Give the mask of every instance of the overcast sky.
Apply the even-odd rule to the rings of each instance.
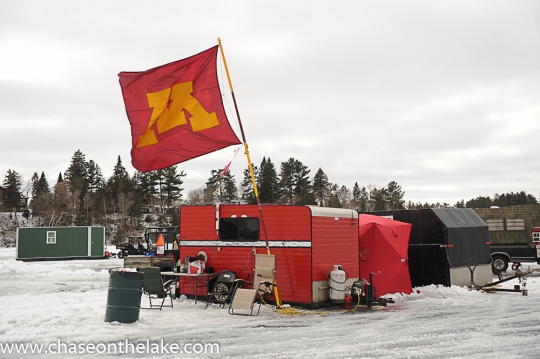
[[[352,188],[356,181],[361,186],[385,186],[392,180],[403,186],[406,200],[455,204],[457,200],[523,190],[540,198],[540,2],[534,1],[91,1],[0,1],[0,177],[2,182],[8,169],[16,170],[28,182],[34,172],[44,172],[52,186],[66,169],[76,149],[98,164],[108,179],[119,155],[130,175],[135,171],[130,162],[131,134],[117,76],[120,71],[141,71],[190,56],[216,45],[221,37],[253,163],[260,164],[263,156],[270,157],[279,172],[280,163],[293,156],[309,167],[313,176],[320,166],[332,182]],[[203,186],[212,169],[222,168],[233,158],[233,147],[178,165],[186,173],[184,191]],[[230,168],[239,182],[248,161],[239,153]],[[228,86],[222,86],[230,120],[239,134]],[[217,73],[224,73],[220,60]]]

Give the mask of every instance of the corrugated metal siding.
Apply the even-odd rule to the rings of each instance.
[[[345,218],[317,217],[312,217],[312,280],[315,281],[327,280],[328,275],[333,269],[333,265],[340,264],[347,273],[348,278],[355,278],[359,277],[359,255],[358,218]]]
[[[103,227],[91,227],[91,256],[103,256],[105,251],[105,228]]]
[[[180,240],[214,240],[218,238],[216,235],[215,206],[182,206],[180,212]]]
[[[280,298],[284,303],[288,302],[297,303],[311,303],[310,258],[310,248],[271,248],[271,253],[276,256],[276,281]],[[247,279],[250,273],[252,273],[248,280],[252,280],[254,264],[254,256],[250,253],[253,248],[247,247],[220,247],[219,252],[217,247],[202,247],[181,247],[181,258],[188,256],[194,257],[199,251],[204,251],[208,256],[207,266],[213,267],[214,271],[229,270],[235,272],[238,278]],[[182,277],[181,280],[181,293],[192,295],[194,294],[194,279]],[[198,289],[198,295],[204,296],[206,292],[203,288]],[[258,254],[266,252],[262,249],[258,249]]]
[[[309,240],[311,235],[310,230],[310,212],[308,207],[298,206],[262,206],[263,215],[269,240]],[[219,239],[216,233],[215,206],[182,206],[180,214],[181,240],[214,240]],[[220,205],[220,218],[231,218],[233,215],[239,218],[243,216],[260,219],[258,207],[254,205]],[[260,235],[262,241],[264,237],[261,223]]]
[[[88,227],[40,227],[38,228],[19,228],[18,249],[18,258],[46,258],[79,256],[84,257],[88,256]],[[47,231],[56,231],[56,244],[47,244],[46,239]]]

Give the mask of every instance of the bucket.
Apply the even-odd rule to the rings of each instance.
[[[128,272],[112,271],[110,272],[106,311],[105,318],[105,322],[133,323],[139,319],[140,307],[144,274],[137,272]]]

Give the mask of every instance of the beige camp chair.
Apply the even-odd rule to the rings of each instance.
[[[249,282],[238,278],[235,282],[235,287],[229,308],[229,314],[246,315],[258,315],[260,311],[260,307],[265,295],[271,294],[276,286],[275,280],[276,268],[274,255],[260,254],[255,254],[255,265],[253,282]],[[259,303],[257,313],[253,312],[256,300]],[[251,288],[243,288],[243,286],[251,284]]]

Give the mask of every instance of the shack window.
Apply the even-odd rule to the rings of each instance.
[[[220,221],[220,240],[233,240],[248,241],[259,240],[259,218],[221,218]]]
[[[485,221],[488,226],[488,231],[504,231],[504,226],[503,219],[487,219]]]
[[[517,230],[521,231],[525,230],[525,220],[523,219],[507,219],[506,221],[507,229],[508,231]]]
[[[47,244],[56,244],[56,231],[47,231]]]
[[[540,232],[533,232],[533,242],[537,243],[540,242]]]

